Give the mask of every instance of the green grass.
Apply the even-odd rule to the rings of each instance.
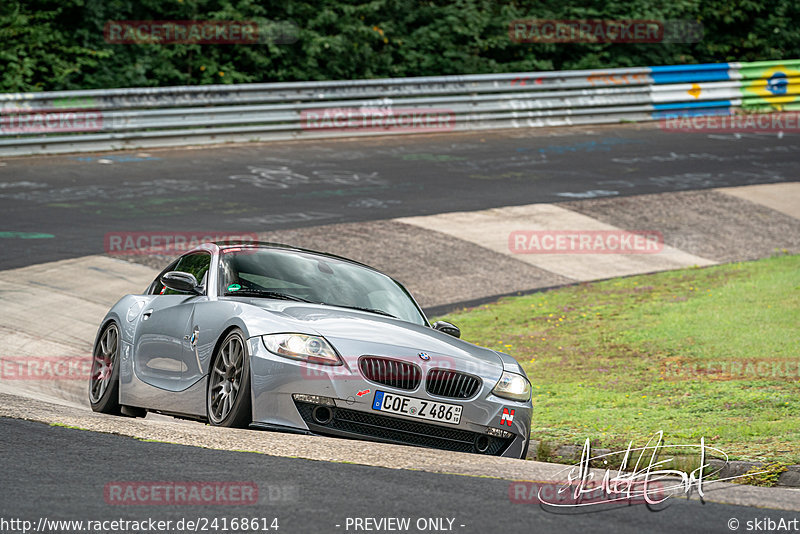
[[[641,447],[654,432],[663,430],[666,444],[699,443],[701,436],[736,459],[800,463],[800,256],[783,255],[752,262],[666,272],[577,285],[525,296],[505,298],[496,303],[452,313],[443,318],[460,326],[465,340],[509,353],[520,361],[532,381],[534,409],[532,438],[555,444],[579,444],[589,437],[595,447],[624,448],[631,439]]]

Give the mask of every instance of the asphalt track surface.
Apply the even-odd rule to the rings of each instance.
[[[14,419],[0,419],[0,444],[3,450],[3,494],[0,519],[23,519],[37,525],[42,516],[49,520],[167,520],[260,517],[279,520],[279,533],[305,533],[366,532],[346,528],[348,518],[410,517],[410,532],[448,532],[452,530],[418,530],[415,523],[421,518],[453,518],[452,532],[474,533],[493,532],[588,532],[607,529],[616,533],[669,532],[729,532],[728,521],[735,517],[744,531],[747,521],[793,520],[798,514],[673,498],[650,510],[644,505],[622,506],[601,511],[572,509],[557,511],[537,504],[515,503],[509,499],[509,481],[493,479],[320,462],[242,452],[219,451],[161,443],[144,442],[130,438],[47,425]],[[121,505],[107,499],[106,485],[137,481],[182,482],[249,482],[258,485],[258,503],[244,506]]]
[[[623,126],[328,141],[316,141],[8,159],[0,163],[0,270],[104,252],[104,236],[109,232],[253,232],[507,206],[716,188],[797,180],[800,136],[743,136],[664,133],[652,126]],[[214,450],[150,442],[11,419],[0,419],[0,519],[120,519],[222,517],[278,517],[282,532],[344,532],[346,517],[454,518],[454,532],[567,532],[606,529],[618,532],[729,532],[728,519],[737,518],[743,531],[748,520],[795,518],[797,513],[676,499],[654,512],[641,504],[602,511],[558,512],[535,505],[509,502],[507,480],[440,474]],[[102,489],[113,481],[209,481],[256,481],[265,496],[273,486],[292,489],[293,498],[246,507],[117,506],[106,503]]]
[[[797,180],[800,136],[675,134],[661,131],[652,125],[627,125],[568,129],[536,129],[444,135],[281,143],[7,159],[0,168],[0,270],[104,252],[105,233],[151,231],[253,232],[334,223],[364,221],[545,202],[690,190]],[[52,238],[19,238],[19,234],[46,234]]]

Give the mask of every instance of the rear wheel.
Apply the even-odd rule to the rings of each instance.
[[[121,415],[121,408],[119,402],[119,332],[116,323],[110,323],[102,332],[94,349],[90,380],[89,400],[93,411],[109,414]]]
[[[207,414],[209,423],[214,426],[245,428],[252,422],[252,416],[250,390],[250,380],[249,357],[244,337],[241,331],[237,329],[230,332],[220,344],[215,354],[210,371],[207,394]]]

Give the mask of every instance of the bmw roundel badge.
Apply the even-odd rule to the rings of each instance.
[[[430,360],[430,356],[426,353],[424,352],[420,352],[418,355],[420,359],[421,359],[424,361],[428,361]]]

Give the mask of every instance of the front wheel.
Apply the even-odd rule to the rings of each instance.
[[[208,383],[207,396],[207,414],[209,423],[214,426],[245,428],[252,422],[252,411],[251,406],[249,356],[243,334],[239,329],[232,331],[227,335],[219,346],[212,361]]]

